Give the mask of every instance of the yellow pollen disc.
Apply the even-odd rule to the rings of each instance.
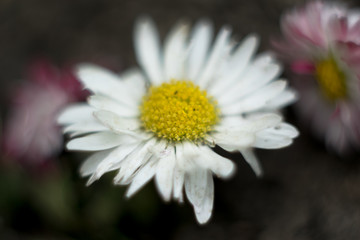
[[[343,71],[341,71],[338,65],[334,59],[331,57],[321,61],[316,64],[316,77],[322,92],[328,99],[334,101],[343,98],[347,97],[346,77]]]
[[[213,126],[218,122],[218,111],[217,104],[212,97],[208,97],[206,91],[201,91],[198,86],[189,81],[181,80],[171,80],[170,82],[154,87],[150,88],[147,95],[143,98],[143,102],[140,107],[142,124],[145,130],[152,132],[159,138],[165,139],[171,142],[177,142],[187,140],[195,142],[201,142],[204,138],[207,132],[211,131]]]

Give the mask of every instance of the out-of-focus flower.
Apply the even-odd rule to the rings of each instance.
[[[222,28],[211,47],[213,28],[209,21],[200,21],[189,36],[190,26],[183,22],[175,26],[165,40],[164,49],[161,49],[156,28],[151,19],[143,18],[138,21],[135,28],[135,49],[139,63],[144,73],[137,69],[130,70],[119,76],[93,65],[81,65],[78,69],[79,80],[94,94],[88,99],[88,105],[75,105],[68,108],[60,115],[59,122],[65,125],[64,131],[74,137],[67,145],[68,150],[98,151],[85,161],[81,169],[82,176],[90,176],[88,184],[92,183],[108,171],[119,170],[113,183],[129,186],[126,196],[130,197],[153,177],[160,194],[168,202],[172,197],[182,203],[184,186],[186,195],[193,207],[199,224],[207,222],[212,213],[214,193],[213,174],[222,178],[230,177],[235,167],[231,161],[215,153],[211,148],[217,145],[228,151],[240,151],[256,173],[261,174],[260,166],[253,152],[253,147],[273,149],[289,146],[298,133],[295,128],[283,122],[282,117],[276,113],[278,109],[294,100],[294,93],[286,88],[286,81],[276,79],[282,70],[271,55],[265,54],[253,58],[258,42],[257,36],[246,37],[236,48],[231,39],[231,30],[227,27]]]
[[[9,110],[9,115],[5,122],[4,133],[2,137],[2,147],[5,154],[22,162],[28,164],[40,164],[52,157],[62,148],[62,134],[56,122],[56,118],[60,110],[70,102],[77,101],[84,98],[86,93],[82,88],[80,83],[72,73],[72,69],[58,69],[46,60],[41,59],[34,62],[29,66],[29,71],[27,75],[27,81],[17,88],[11,100],[13,103]]]
[[[295,85],[300,94],[300,99],[296,105],[296,108],[303,119],[310,124],[316,135],[325,139],[328,146],[339,153],[345,153],[354,148],[360,147],[360,104],[360,12],[351,11],[339,4],[316,1],[307,4],[306,6],[287,13],[283,16],[281,23],[284,39],[280,41],[275,42],[275,46],[283,57],[290,63],[292,71],[297,74]]]

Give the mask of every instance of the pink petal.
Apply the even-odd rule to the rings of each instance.
[[[30,63],[28,67],[28,70],[27,75],[29,80],[44,87],[45,86],[52,85],[59,80],[59,70],[52,65],[49,60],[48,60],[44,58],[38,58]]]
[[[294,61],[291,65],[291,68],[293,72],[300,74],[313,74],[315,70],[315,66],[312,62],[304,60],[300,60],[295,62]]]

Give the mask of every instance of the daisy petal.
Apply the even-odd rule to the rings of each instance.
[[[155,174],[156,172],[157,162],[153,161],[151,161],[145,165],[139,170],[134,178],[131,183],[128,189],[127,188],[126,197],[128,197],[128,198],[132,196],[142,188],[147,182],[151,180],[151,179]]]
[[[160,47],[160,43],[157,30],[152,20],[146,17],[143,17],[137,21],[135,29],[134,37],[135,45],[135,50],[136,54],[139,64],[146,73],[153,85],[159,85],[164,80],[162,63]]]
[[[233,81],[229,83],[227,82],[231,81],[225,78],[222,82],[225,82],[218,87],[218,90],[211,91],[218,99],[219,103],[230,103],[235,101],[233,100],[238,100],[240,96],[253,91],[264,85],[268,82],[272,80],[274,76],[279,73],[280,69],[279,65],[274,63],[274,59],[272,55],[268,54],[264,54],[257,56],[254,61],[248,64],[245,70],[241,75],[234,77]],[[223,94],[224,91],[228,94]],[[220,85],[219,83],[214,85]]]
[[[195,26],[190,39],[190,50],[187,68],[188,75],[187,78],[192,80],[196,82],[199,74],[205,62],[208,51],[210,46],[213,33],[213,25],[208,21],[205,20],[198,22]]]
[[[294,127],[291,125],[287,123],[283,123],[283,122],[278,125],[272,128],[270,128],[266,130],[268,133],[281,135],[286,136],[293,138],[297,137],[299,134],[298,130]]]
[[[270,100],[279,94],[284,90],[286,86],[286,82],[279,80],[268,85],[264,87],[247,97],[239,101],[232,103],[224,104],[222,103],[221,109],[223,114],[227,115],[228,114],[239,114],[243,113],[250,112],[263,108]]]
[[[219,132],[228,131],[240,131],[255,132],[268,128],[273,127],[280,123],[282,121],[282,117],[277,114],[271,113],[267,113],[263,114],[249,115],[246,119],[237,116],[233,116],[225,117],[223,121],[220,126],[216,127],[215,130]]]
[[[228,151],[233,151],[251,146],[254,143],[255,139],[255,135],[253,132],[237,131],[235,131],[230,129],[227,131],[223,131],[216,133],[212,134],[211,136],[214,140],[215,144],[218,145],[224,149]]]
[[[133,175],[142,165],[146,164],[153,154],[151,150],[151,149],[155,144],[156,146],[156,142],[155,138],[145,142],[141,144],[124,159],[119,167],[120,167],[119,173],[115,176],[114,180],[114,184],[123,185],[128,184],[128,182],[132,180]]]
[[[105,131],[109,129],[105,127],[105,126],[95,121],[86,121],[82,122],[72,124],[64,128],[63,131],[65,134],[67,133],[78,133],[76,134],[85,133],[90,133],[92,132]],[[74,136],[73,134],[71,135]]]
[[[243,39],[243,40],[233,54],[229,62],[229,66],[228,68],[230,72],[229,71],[229,76],[230,76],[234,79],[239,76],[240,76],[243,71],[245,70],[248,65],[258,46],[259,40],[258,36],[252,34]]]
[[[206,146],[200,146],[199,149],[200,155],[194,159],[195,161],[201,168],[210,170],[219,177],[223,178],[227,178],[231,176],[235,171],[235,166],[232,161],[219,155]]]
[[[229,40],[231,31],[228,27],[223,27],[220,31],[216,39],[214,44],[203,71],[199,78],[198,82],[197,82],[200,87],[205,88],[207,87],[209,82],[211,81],[215,74],[213,74],[217,71],[219,63],[228,52],[230,50],[229,45]]]
[[[207,172],[208,170],[199,169],[195,169],[195,170],[187,174],[187,176],[185,179],[185,191],[188,199],[193,206],[194,204],[194,208],[198,206],[200,206],[203,201],[207,188]]]
[[[282,71],[281,67],[277,64],[268,64],[261,69],[257,69],[256,73],[251,76],[244,77],[243,84],[239,89],[233,88],[234,90],[232,91],[236,91],[238,96],[237,97],[234,101],[253,92],[258,89],[259,89],[267,84],[272,80],[276,78],[281,72]]]
[[[88,184],[91,184],[91,180],[93,181],[98,179],[105,173],[119,168],[127,156],[133,152],[141,145],[140,143],[135,141],[135,142],[130,140],[128,143],[117,147],[117,148],[111,150],[110,152],[97,167],[95,172],[91,178],[90,180],[89,178]]]
[[[183,196],[182,191],[183,193],[184,177],[184,172],[178,167],[177,166],[174,170],[174,182],[173,197],[181,202],[183,201]]]
[[[286,106],[291,104],[295,102],[298,98],[297,94],[294,90],[288,89],[286,89],[280,94],[274,98],[269,101],[268,102],[266,105],[266,109],[279,109]]]
[[[98,166],[103,160],[112,150],[104,150],[106,151],[101,151],[93,154],[85,160],[82,164],[80,168],[80,175],[84,177],[93,174]]]
[[[164,63],[165,79],[183,79],[185,55],[186,51],[186,42],[189,29],[189,25],[183,22],[179,22],[169,34],[165,41],[164,50]]]
[[[112,130],[118,133],[122,133],[137,136],[137,135],[134,131],[140,128],[140,124],[138,120],[134,118],[123,118],[112,112],[106,111],[97,111],[93,113],[95,114],[94,115],[99,121]]]
[[[172,190],[173,184],[173,177],[175,165],[175,155],[174,148],[171,147],[169,152],[166,156],[160,158],[157,166],[155,180],[157,188],[162,197],[165,201],[169,201],[171,197]]]
[[[276,149],[285,147],[290,145],[293,141],[293,139],[288,137],[281,136],[269,134],[268,134],[264,132],[258,134],[255,142],[253,146],[258,148],[267,149]]]
[[[88,64],[83,64],[78,66],[77,70],[77,74],[80,80],[85,86],[85,87],[93,92],[93,93],[108,96],[127,105],[132,106],[136,106],[135,102],[129,94],[121,81],[119,76],[103,68],[94,65]]]
[[[246,161],[250,166],[258,177],[262,176],[263,174],[263,172],[261,166],[256,157],[252,149],[244,149],[240,151]]]
[[[195,212],[197,221],[201,224],[203,224],[207,222],[210,218],[212,213],[214,198],[214,185],[212,176],[210,172],[208,172],[207,175],[207,188],[205,194],[204,199],[200,207],[196,206],[195,207]]]
[[[146,92],[146,82],[145,77],[142,73],[138,68],[134,68],[126,71],[120,75],[121,79],[123,79],[123,83],[131,96],[132,96],[136,103],[139,104],[141,101]]]
[[[228,64],[227,68],[226,73],[219,81],[215,81],[209,90],[212,96],[220,96],[224,94],[222,93],[228,89],[231,89],[235,81],[240,78],[244,71],[248,66],[251,58],[256,50],[258,45],[258,37],[254,35],[248,35],[239,45],[231,57]]]
[[[65,125],[83,121],[87,121],[92,118],[92,114],[94,110],[93,108],[86,104],[80,103],[82,104],[74,104],[66,108],[60,113],[58,118],[57,120],[59,124]]]
[[[196,165],[194,161],[192,160],[195,158],[200,154],[196,146],[195,146],[191,143],[185,141],[181,143],[176,146],[176,150],[177,166],[185,172],[190,172],[196,169]]]
[[[107,149],[112,148],[120,144],[124,143],[124,136],[119,135],[111,132],[109,131],[105,131],[107,132],[100,132],[88,135],[84,137],[77,138],[70,140],[66,146],[68,150],[90,151],[106,150],[104,149]]]
[[[275,149],[285,147],[289,145],[293,142],[293,138],[297,137],[298,135],[298,131],[292,126],[288,124],[282,123],[272,128],[266,129],[257,133],[256,135],[256,139],[254,145],[254,147],[262,148],[267,149]]]
[[[115,101],[107,97],[99,95],[94,95],[88,98],[88,104],[99,110],[104,110],[113,112],[120,116],[125,117],[134,117],[138,116],[139,112],[136,108],[132,107],[132,108]]]

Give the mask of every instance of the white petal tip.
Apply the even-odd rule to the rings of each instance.
[[[160,195],[164,202],[169,202],[171,199],[171,192],[165,192],[165,189],[160,189],[160,188],[157,183],[157,188]]]
[[[206,224],[208,221],[209,223],[209,221],[211,217],[211,212],[209,213],[201,213],[201,212],[199,213],[195,212],[196,216],[196,218],[197,222],[201,225]]]
[[[161,189],[158,185],[157,183],[157,188],[160,195],[164,202],[169,202],[171,199],[171,192],[165,192],[165,189]]]
[[[297,129],[293,136],[293,138],[296,138],[300,136],[300,133]]]
[[[216,176],[223,179],[228,179],[232,177],[236,172],[236,168],[235,163],[234,165],[231,161],[231,166],[229,163],[229,166],[225,169],[222,170],[221,175],[222,176]]]
[[[71,141],[67,143],[65,147],[65,150],[70,151],[77,150],[72,148],[74,148],[72,142]]]
[[[227,32],[225,33],[230,34],[232,30],[231,26],[227,25],[223,26],[220,30],[220,34],[222,32]]]
[[[138,17],[135,23],[136,28],[138,28],[149,27],[150,25],[154,25],[154,23],[152,19],[152,18],[147,15],[143,15],[139,17]]]
[[[255,173],[256,177],[261,178],[265,175],[264,174],[262,168],[258,169],[256,170],[257,169],[253,169],[254,173]]]
[[[289,135],[290,138],[297,138],[300,134],[300,132],[295,128],[293,129],[292,130],[292,131]]]
[[[88,180],[86,184],[86,187],[88,187],[94,182],[100,178],[94,174],[88,179]]]
[[[81,77],[86,74],[87,74],[92,71],[95,70],[99,70],[101,67],[98,66],[93,64],[87,63],[81,63],[76,66],[74,71],[76,74],[80,79],[81,81]]]
[[[287,86],[288,82],[284,79],[280,79],[276,81],[278,85],[282,86],[284,88]]]
[[[258,34],[254,33],[250,33],[250,34],[246,36],[245,40],[253,42],[253,43],[256,47],[259,43],[260,41],[260,38]]]
[[[201,25],[208,26],[212,25],[212,22],[208,19],[206,18],[202,18],[204,19],[199,20],[198,24]]]
[[[160,187],[157,187],[159,195],[160,195],[164,202],[169,202],[171,199],[171,191],[170,193],[166,193],[162,192],[163,191],[158,188]]]
[[[172,197],[166,197],[162,196],[163,200],[166,202],[170,202],[171,198]]]
[[[129,187],[125,195],[126,198],[129,199],[138,191],[131,191]]]
[[[289,102],[288,100],[289,104],[296,102],[299,98],[299,94],[295,91],[291,91],[292,96],[289,100]]]

